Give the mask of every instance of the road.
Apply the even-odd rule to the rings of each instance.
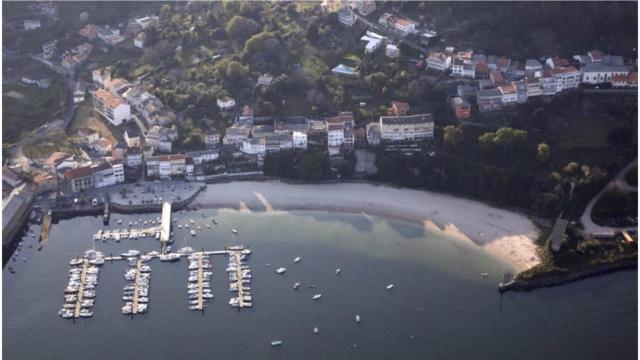
[[[627,191],[638,191],[637,187],[633,187],[628,184],[624,178],[626,176],[627,172],[634,168],[638,164],[638,160],[636,159],[624,167],[589,203],[586,208],[579,221],[583,224],[585,234],[591,234],[601,232],[606,232],[624,230],[637,230],[637,226],[617,227],[608,227],[595,224],[592,219],[592,212],[593,208],[603,194],[608,190],[616,186]]]

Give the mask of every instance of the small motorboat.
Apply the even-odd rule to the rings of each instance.
[[[275,347],[278,346],[280,346],[284,343],[280,340],[275,340],[271,342],[271,346]]]
[[[276,272],[278,274],[282,274],[286,272],[286,268],[282,267],[281,267],[277,269]]]
[[[390,284],[386,286],[386,289],[389,290],[393,289],[394,285],[395,284]]]
[[[335,271],[335,275],[339,275],[341,273],[341,269],[339,268],[338,267]]]
[[[239,232],[235,229],[232,229],[231,231],[232,233],[237,235],[238,233]]]
[[[296,290],[300,287],[301,283],[300,282],[296,282],[295,284],[294,282],[293,289]]]
[[[322,294],[315,294],[312,298],[312,300],[319,300],[322,296]]]
[[[196,231],[192,229],[191,231],[190,229],[190,233],[192,236],[196,236]]]
[[[360,315],[356,314],[355,319],[357,323],[360,323],[361,321]]]
[[[314,334],[319,334],[319,330],[318,327],[314,327],[313,330]]]
[[[301,257],[297,257],[294,259],[294,263],[299,263],[301,261]]]
[[[484,278],[488,278],[489,274],[487,273],[481,273],[480,275]]]

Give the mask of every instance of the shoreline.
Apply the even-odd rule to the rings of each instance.
[[[519,273],[539,264],[535,242],[539,234],[538,228],[524,215],[498,208],[476,201],[445,194],[373,184],[357,183],[307,184],[291,184],[278,181],[244,181],[226,183],[208,184],[206,189],[187,207],[201,209],[230,209],[238,211],[249,211],[268,212],[317,210],[350,213],[360,213],[416,223],[423,226],[427,229],[478,248],[500,260],[509,264]]]

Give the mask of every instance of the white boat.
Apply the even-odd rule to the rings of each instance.
[[[335,275],[337,275],[341,273],[341,269],[339,268],[338,267],[335,271]]]
[[[175,262],[180,260],[180,255],[178,254],[166,254],[164,255],[159,255],[159,257],[160,261],[169,262]]]
[[[312,300],[317,300],[321,298],[322,296],[322,294],[315,294],[312,298]]]
[[[484,278],[486,278],[490,275],[487,273],[482,273],[480,275]]]
[[[196,231],[192,229],[191,231],[190,229],[190,233],[192,236],[196,236]]]
[[[319,331],[318,327],[314,327],[313,332],[314,330],[314,334],[318,334],[319,332]]]
[[[359,323],[361,322],[360,314],[359,316],[358,313],[355,317],[356,322]]]
[[[232,229],[231,232],[234,234],[238,234],[238,231],[236,229]]]
[[[296,290],[300,287],[301,283],[299,282],[295,282],[297,283],[294,283],[293,289]]]
[[[193,224],[194,224],[194,220],[192,219],[190,219],[190,223]]]
[[[284,343],[280,340],[275,340],[271,342],[271,346],[275,347],[276,346],[280,346]]]
[[[199,231],[200,230],[203,228],[200,226],[197,227]]]
[[[394,285],[395,284],[390,284],[386,286],[386,289],[389,290],[393,289]]]
[[[276,272],[278,274],[282,274],[286,272],[286,268],[282,267],[281,267],[277,269]]]
[[[122,222],[122,219],[118,219],[117,222],[119,224],[123,223]]]
[[[83,263],[83,259],[79,258],[75,258],[70,261],[70,265],[74,266],[79,265],[81,265]]]
[[[193,252],[193,249],[190,247],[186,246],[181,248],[177,251],[180,254],[188,254]]]
[[[294,263],[299,263],[301,261],[301,257],[297,257],[294,259]]]

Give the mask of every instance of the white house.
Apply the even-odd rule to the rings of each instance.
[[[92,171],[94,179],[94,185],[96,188],[114,185],[116,184],[123,183],[125,179],[124,174],[124,169],[122,163],[118,162],[111,163],[107,162],[103,162],[103,163],[91,166]]]
[[[265,154],[266,150],[266,139],[263,137],[259,138],[254,138],[246,139],[242,141],[242,152],[246,154],[253,155],[257,155],[261,156]]]
[[[390,58],[397,58],[399,55],[399,50],[397,46],[392,44],[387,44],[386,48],[385,55]]]
[[[307,149],[308,143],[307,134],[306,132],[298,131],[293,131],[292,135],[293,147],[296,148]]]
[[[503,104],[507,104],[514,103],[518,101],[518,94],[516,86],[515,86],[511,84],[509,85],[505,85],[498,87],[502,95],[502,99],[501,99]]]
[[[185,155],[187,158],[191,158],[195,164],[199,164],[204,162],[213,161],[219,158],[219,154],[217,150],[207,149],[209,150],[205,150],[186,152]]]
[[[614,76],[627,76],[631,72],[631,68],[627,66],[613,65],[608,65],[596,63],[590,63],[582,67],[582,82],[592,84],[609,83]]]
[[[129,120],[131,116],[130,107],[123,98],[117,95],[103,89],[98,89],[93,96],[95,110],[115,126],[118,126],[124,122]]]
[[[25,19],[23,22],[24,29],[27,31],[33,30],[37,29],[41,27],[41,21],[38,19]]]
[[[134,39],[134,46],[138,48],[144,48],[144,45],[146,41],[146,37],[145,33],[139,33]]]
[[[140,149],[140,148],[135,147],[137,148],[129,148],[127,149],[126,160],[126,165],[130,167],[137,167],[141,165],[142,163],[142,153]]]
[[[105,68],[99,68],[101,69],[97,69],[92,72],[92,80],[95,85],[101,88],[105,88],[107,84],[111,81],[111,72],[109,69]]]
[[[338,11],[338,18],[340,23],[344,25],[349,27],[353,26],[356,22],[356,18],[354,13],[352,9],[346,8],[345,8]]]
[[[341,146],[344,142],[344,124],[327,124],[327,131],[328,147],[337,147]]]
[[[217,105],[220,109],[224,111],[229,110],[235,107],[235,100],[230,97],[226,96],[220,99],[217,99]]]
[[[84,101],[85,100],[86,88],[85,82],[82,80],[77,80],[74,87],[73,98],[74,104],[77,104]]]
[[[435,52],[430,55],[427,59],[427,68],[428,68],[440,71],[445,71],[451,67],[451,56],[440,52]]]
[[[581,72],[573,66],[567,67],[555,67],[550,71],[553,75],[555,83],[556,88],[556,92],[561,92],[568,89],[577,89],[579,86],[581,78]]]
[[[403,116],[381,116],[379,121],[380,135],[380,140],[395,141],[410,141],[428,139],[433,138],[434,123],[432,115],[433,114],[428,113],[424,114]]]

